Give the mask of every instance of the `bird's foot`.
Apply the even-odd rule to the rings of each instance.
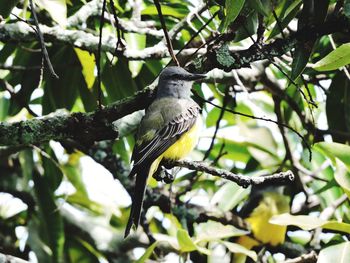
[[[172,183],[174,180],[174,176],[170,173],[163,167],[160,166],[157,171],[158,172],[154,173],[153,178],[158,181],[161,181],[167,184]]]

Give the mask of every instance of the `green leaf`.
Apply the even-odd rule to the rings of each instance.
[[[237,0],[235,1],[226,1],[225,4],[226,11],[226,15],[223,28],[223,31],[225,31],[230,24],[236,19],[242,9],[245,2],[245,0]]]
[[[227,212],[225,211],[229,211],[232,209],[249,194],[250,190],[247,188],[243,188],[232,182],[228,182],[221,186],[219,190],[217,190],[211,200],[212,203],[217,204],[218,208],[222,211]]]
[[[152,254],[154,250],[158,244],[159,242],[157,241],[153,243],[151,244],[153,245],[151,245],[147,248],[145,252],[136,262],[137,263],[145,263],[149,258]]]
[[[338,143],[325,142],[316,143],[314,147],[316,147],[319,149],[335,163],[335,158],[337,158],[343,162],[347,167],[348,170],[350,170],[350,146]]]
[[[133,95],[136,90],[137,90],[135,81],[132,77],[126,59],[120,58],[115,65],[111,66],[107,63],[106,63],[102,73],[102,81],[104,85],[108,95],[108,102],[113,102],[124,98]]]
[[[210,155],[212,158],[216,158],[219,154],[221,149],[222,144],[224,144],[224,147],[223,151],[228,153],[224,157],[235,161],[247,162],[250,158],[250,154],[247,148],[247,143],[242,142],[238,142],[231,140],[221,138],[217,138],[217,142],[214,146],[212,150]]]
[[[99,262],[102,256],[95,248],[85,241],[75,237],[71,238],[69,238],[66,243],[66,250],[68,251],[67,255],[69,259],[69,262],[77,262],[90,263]]]
[[[321,250],[318,256],[318,258],[317,263],[327,263],[331,262],[344,263],[350,262],[350,242],[344,242],[339,244],[331,246],[330,246]]]
[[[346,17],[350,18],[350,0],[345,0],[344,3],[344,5],[343,10]]]
[[[254,9],[262,15],[265,16],[269,16],[271,11],[271,5],[270,1],[262,0],[248,0],[249,6]]]
[[[234,39],[234,42],[238,42],[247,38],[255,34],[258,26],[258,13],[256,12],[249,12],[251,13],[247,14],[246,19],[244,25],[240,26],[236,32],[235,31],[236,35]]]
[[[88,51],[82,50],[78,48],[74,48],[75,53],[76,53],[82,67],[82,72],[84,76],[88,89],[91,89],[94,83],[95,79],[94,73],[95,65],[95,58],[94,54],[89,53]]]
[[[197,248],[195,244],[192,240],[188,233],[188,232],[183,229],[179,229],[177,233],[177,238],[180,248],[181,251],[184,252],[188,252],[192,251],[197,250]]]
[[[88,194],[84,183],[83,180],[80,169],[80,160],[81,154],[79,153],[73,153],[71,154],[70,154],[68,162],[63,166],[62,167],[62,171],[63,169],[64,173],[68,179],[72,184],[77,191],[77,192],[86,198],[88,198]]]
[[[287,226],[292,225],[297,226],[304,230],[311,230],[317,228],[321,228],[338,231],[348,233],[350,233],[350,224],[334,221],[329,221],[323,220],[317,217],[302,215],[295,216],[290,214],[284,213],[286,214],[276,215],[274,216],[268,221],[272,224]]]
[[[196,236],[195,243],[197,244],[201,242],[215,241],[223,239],[232,237],[245,235],[249,233],[248,231],[245,231],[238,229],[231,225],[224,225],[218,222],[211,221],[207,221],[209,222],[199,224],[199,225],[196,230],[197,235]]]
[[[56,205],[54,196],[47,178],[48,177],[40,175],[38,172],[33,172],[34,188],[41,216],[41,223],[40,228],[42,228],[41,239],[47,242],[46,246],[49,246],[52,252],[52,256],[53,262],[63,262],[63,253],[65,236],[64,235],[64,229],[63,220]]]
[[[311,40],[304,43],[298,43],[295,49],[293,56],[291,79],[294,80],[302,73],[306,66],[308,62],[313,50],[314,42],[315,41]]]
[[[4,97],[2,93],[0,93],[0,121],[2,121],[6,120],[6,117],[7,119],[10,104],[10,100]]]
[[[313,24],[321,24],[324,20],[327,13],[328,8],[329,4],[329,0],[317,0],[317,5],[312,1],[304,1],[303,7],[302,11],[298,20],[298,30],[302,30],[304,28]],[[292,66],[291,79],[294,80],[302,73],[306,66],[313,51],[314,44],[316,39],[314,38],[302,43],[298,43],[294,52]]]
[[[7,0],[2,2],[0,6],[0,16],[4,17],[2,18],[7,18],[10,14],[12,10],[17,4],[20,1],[18,0]]]
[[[210,254],[210,251],[207,249],[196,245],[191,238],[186,230],[182,229],[179,229],[177,232],[177,239],[180,249],[181,252],[189,252],[197,250],[201,253],[208,255]]]
[[[42,100],[43,110],[43,114],[48,114],[58,109],[64,108],[68,110],[72,109],[79,94],[79,87],[83,84],[86,88],[86,83],[83,75],[81,65],[73,48],[69,46],[60,47],[54,46],[49,51],[51,51],[50,58],[54,68],[60,79],[56,79],[48,75],[44,75],[45,82],[44,85],[44,94]]]
[[[57,22],[60,26],[64,27],[66,25],[67,19],[67,11],[66,0],[34,0],[34,2],[44,9],[49,13],[53,20]]]
[[[347,132],[350,131],[350,93],[349,91],[350,87],[350,83],[344,73],[339,71],[332,79],[331,85],[328,90],[328,93],[326,101],[326,112],[329,128],[343,132]],[[332,137],[333,141],[343,143],[347,140],[342,136],[337,136],[335,133]]]
[[[58,164],[58,160],[55,154],[55,153],[49,145],[46,145],[44,149],[47,155],[43,154],[42,155],[42,162],[44,170],[44,175],[47,179],[48,181],[47,182],[49,183],[52,190],[56,190],[58,188],[62,181],[63,175],[63,173],[61,169],[57,164]]]
[[[63,196],[67,201],[68,203],[79,206],[85,208],[89,210],[97,215],[101,215],[104,213],[104,209],[100,204],[89,199],[88,196],[87,196],[81,192],[75,192],[74,194],[67,196]]]
[[[338,160],[336,162],[336,168],[337,168],[334,175],[336,181],[341,187],[347,195],[350,200],[350,175],[344,164]]]
[[[220,242],[225,245],[230,252],[235,253],[233,254],[240,253],[249,256],[255,263],[257,260],[257,256],[256,252],[248,249],[243,246],[239,245],[239,244],[225,241],[224,242]]]
[[[314,64],[313,68],[316,70],[321,71],[326,71],[338,69],[349,64],[350,64],[350,43],[346,43],[337,48],[331,52],[325,57],[323,58],[315,64]]]
[[[129,33],[125,33],[124,36],[126,42],[128,47],[133,50],[143,50],[146,46],[146,34]],[[139,61],[129,61],[129,68],[132,74],[132,77],[135,78],[140,72],[144,63],[145,62],[141,60]]]
[[[183,19],[186,15],[186,13],[180,12],[176,9],[169,6],[163,5],[162,4],[161,9],[163,16],[170,16],[181,19],[182,17]],[[141,14],[144,15],[154,15],[158,16],[158,13],[156,8],[153,4],[152,6],[148,6],[148,7],[142,10]]]
[[[298,0],[294,1],[286,1],[284,7],[283,5],[282,11],[279,17],[278,18],[280,21],[280,25],[282,29],[282,30],[286,27],[287,27],[291,20],[294,19],[300,8],[302,4],[302,0]],[[275,25],[273,28],[270,33],[267,40],[271,39],[277,35],[281,33],[279,25],[278,26],[277,21]]]

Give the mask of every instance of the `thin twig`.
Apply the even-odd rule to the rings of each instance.
[[[169,53],[171,56],[173,60],[177,66],[181,66],[180,65],[174,53],[172,44],[167,31],[165,21],[162,13],[161,8],[159,1],[160,0],[154,0],[154,3],[157,9],[157,10],[162,27],[167,44],[168,49]]]
[[[285,183],[292,182],[295,178],[294,174],[290,171],[282,172],[270,175],[264,176],[248,176],[235,174],[231,172],[226,170],[213,167],[203,162],[183,160],[179,161],[175,161],[171,160],[172,161],[167,161],[167,166],[175,166],[184,167],[192,170],[199,171],[203,172],[229,180],[236,183],[240,186],[245,188],[251,185],[258,185],[270,183]]]
[[[54,77],[58,79],[59,77],[55,72],[51,63],[47,50],[45,46],[44,38],[42,33],[40,29],[38,19],[35,10],[33,2],[33,0],[29,0],[31,9],[33,16],[36,28],[36,32],[39,38],[40,43],[43,57],[44,57],[50,72]]]
[[[205,29],[209,24],[216,16],[219,12],[218,10],[217,12],[215,12],[211,18],[204,24],[203,25],[199,30],[195,32],[195,33],[185,45],[177,52],[176,56],[178,56],[183,50],[187,48],[192,41],[199,35],[201,31]],[[208,44],[209,43],[204,43],[204,45],[206,44]],[[200,46],[201,48],[203,45]]]
[[[126,47],[125,46],[122,40],[121,35],[121,30],[118,17],[117,18],[116,10],[114,4],[114,0],[110,0],[110,6],[115,22],[117,34],[117,42],[116,44],[115,53],[117,53],[119,47],[119,45],[122,49]]]
[[[97,103],[98,109],[102,109],[102,97],[101,78],[101,72],[100,63],[101,57],[102,37],[104,21],[104,15],[106,8],[106,0],[103,0],[102,13],[100,17],[99,37],[98,48],[96,56],[97,57],[96,62],[97,69],[98,89],[98,96]]]
[[[290,259],[283,262],[285,263],[316,263],[318,257],[315,251],[311,251],[310,253],[302,255],[296,258]]]
[[[287,128],[295,133],[303,142],[306,145],[309,152],[309,156],[312,156],[311,149],[308,143],[304,137],[296,130],[290,126],[286,124],[278,122],[268,118],[260,117],[239,112],[225,108],[224,110],[233,114],[234,114],[250,118],[264,121],[271,122],[284,127]],[[194,91],[192,92],[200,99],[204,102],[209,104],[220,109],[224,108],[210,101],[205,99],[199,95],[199,94]]]
[[[211,143],[203,158],[203,161],[207,159],[214,145],[217,135],[217,133],[220,127],[220,123],[224,115],[226,106],[227,106],[229,99],[229,93],[230,87],[227,87],[224,95],[223,100],[222,108],[220,111],[220,113],[216,122],[215,130],[212,138]]]

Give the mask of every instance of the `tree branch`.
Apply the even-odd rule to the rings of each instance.
[[[183,160],[179,161],[168,161],[165,165],[183,167],[193,170],[200,171],[229,180],[236,183],[240,186],[244,187],[248,187],[250,185],[258,185],[270,183],[286,183],[294,181],[294,175],[291,171],[283,172],[266,176],[262,176],[256,177],[240,175],[227,171],[223,169],[212,167],[203,162]]]
[[[195,52],[203,56],[202,63],[198,68],[192,62],[191,67],[200,72],[206,72],[214,68],[219,68],[227,71],[244,67],[249,67],[251,62],[275,57],[279,57],[293,49],[299,41],[304,41],[316,36],[318,37],[337,32],[341,32],[350,33],[350,21],[343,19],[337,19],[339,20],[329,21],[315,28],[306,28],[284,40],[278,39],[270,44],[262,45],[258,51],[255,45],[247,49],[238,51],[233,51],[230,49],[226,49],[221,46],[215,46],[209,52],[204,48],[198,51],[197,49],[186,49],[180,53],[182,57],[190,56]],[[98,48],[98,37],[92,34],[79,30],[73,30],[63,29],[59,27],[49,27],[44,25],[40,25],[40,29],[44,36],[46,42],[59,42],[67,45],[71,45],[92,52],[96,52]],[[0,24],[0,42],[36,41],[36,36],[35,31],[28,25],[22,22],[7,24]],[[128,48],[120,52],[120,55],[132,60],[158,59],[170,56],[164,43],[161,42],[153,47],[148,47],[142,50],[136,50]],[[116,37],[110,35],[103,37],[101,49],[104,52],[114,53],[117,42],[118,41]],[[224,58],[224,66],[222,63],[221,58]],[[178,51],[174,50],[175,54]]]
[[[65,112],[60,111],[40,118],[36,118],[24,121],[11,123],[0,122],[0,145],[11,146],[35,144],[51,140],[62,140],[71,139],[76,140],[85,144],[90,144],[96,141],[114,139],[119,135],[118,128],[112,122],[132,113],[145,108],[152,100],[153,96],[153,87],[148,87],[132,96],[107,106],[103,109],[88,113],[74,113],[70,114]]]

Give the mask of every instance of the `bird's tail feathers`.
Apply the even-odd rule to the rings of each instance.
[[[125,238],[129,235],[131,228],[134,224],[137,229],[140,219],[140,218],[143,202],[145,192],[146,188],[147,180],[150,168],[150,166],[146,167],[144,167],[143,171],[139,171],[137,174],[136,179],[134,191],[134,194],[132,198],[132,204],[128,222],[125,231],[124,239]]]

